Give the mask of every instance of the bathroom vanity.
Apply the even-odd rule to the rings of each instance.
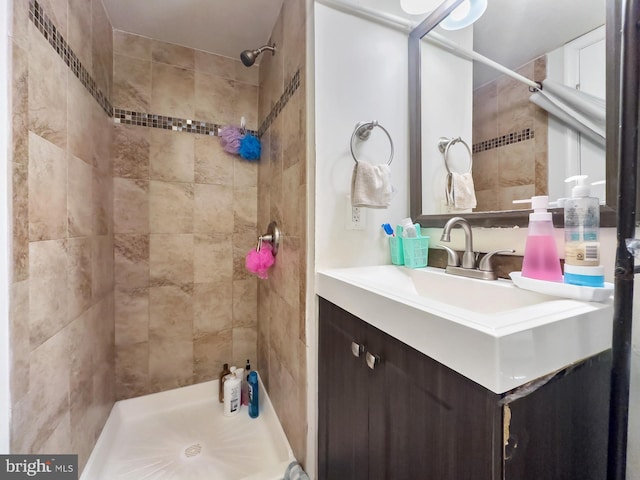
[[[461,300],[447,309],[447,292],[433,287],[440,301],[419,295],[414,271],[400,267],[381,266],[318,272],[319,316],[319,479],[382,479],[493,480],[504,479],[600,479],[606,477],[610,355],[611,305],[568,301],[547,296],[517,298],[521,291],[509,283],[485,287],[475,283],[445,285],[449,278],[440,276],[436,268],[425,277],[428,285],[468,288],[456,292],[460,298],[476,287],[485,299],[498,304],[479,314]],[[570,360],[561,351],[555,355],[538,344],[551,343],[553,349],[568,350],[577,357]],[[551,333],[564,332],[575,329],[576,338],[563,337],[551,342]],[[501,364],[501,355],[511,362],[513,368],[488,374]],[[542,373],[533,366],[540,361],[547,369],[557,361],[565,364]],[[558,317],[545,310],[547,302],[565,312]],[[549,320],[530,314],[539,309]],[[609,335],[600,342],[594,337],[609,331]],[[502,300],[489,298],[495,288]],[[519,359],[514,345],[520,345]]]

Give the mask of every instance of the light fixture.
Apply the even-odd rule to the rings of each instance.
[[[487,7],[487,0],[465,0],[439,24],[444,30],[456,30],[464,28],[472,24],[482,16]]]
[[[400,0],[400,4],[403,11],[409,14],[414,15],[419,15],[424,14],[433,10],[443,1],[441,0]]]

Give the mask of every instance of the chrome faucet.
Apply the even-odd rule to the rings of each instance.
[[[441,239],[442,242],[450,242],[450,231],[454,226],[459,224],[465,234],[465,249],[462,260],[462,266],[459,266],[459,259],[456,251],[445,245],[439,245],[448,252],[448,263],[445,272],[450,274],[486,280],[496,280],[497,276],[493,270],[490,259],[497,253],[515,253],[514,249],[503,249],[490,252],[485,255],[480,262],[479,267],[476,267],[476,254],[473,250],[472,230],[470,225],[467,220],[461,217],[453,217],[445,224]]]
[[[474,269],[476,266],[476,257],[473,251],[472,229],[467,220],[461,217],[452,217],[445,225],[440,241],[450,242],[450,230],[458,223],[465,233],[465,251],[462,260],[462,268]]]

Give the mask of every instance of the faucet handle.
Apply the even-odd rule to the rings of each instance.
[[[447,265],[450,266],[460,266],[460,260],[457,252],[450,247],[442,244],[436,244],[435,247],[440,247],[446,250],[448,255],[448,260]]]
[[[482,271],[492,272],[493,270],[491,262],[491,257],[496,254],[503,253],[515,253],[515,249],[501,249],[493,251],[487,253],[480,261],[478,269]]]

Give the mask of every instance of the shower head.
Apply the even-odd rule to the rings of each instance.
[[[275,52],[275,44],[271,45],[265,45],[255,50],[245,50],[240,54],[240,58],[243,64],[248,67],[252,66],[255,62],[258,56],[265,50],[270,50],[274,56]]]

